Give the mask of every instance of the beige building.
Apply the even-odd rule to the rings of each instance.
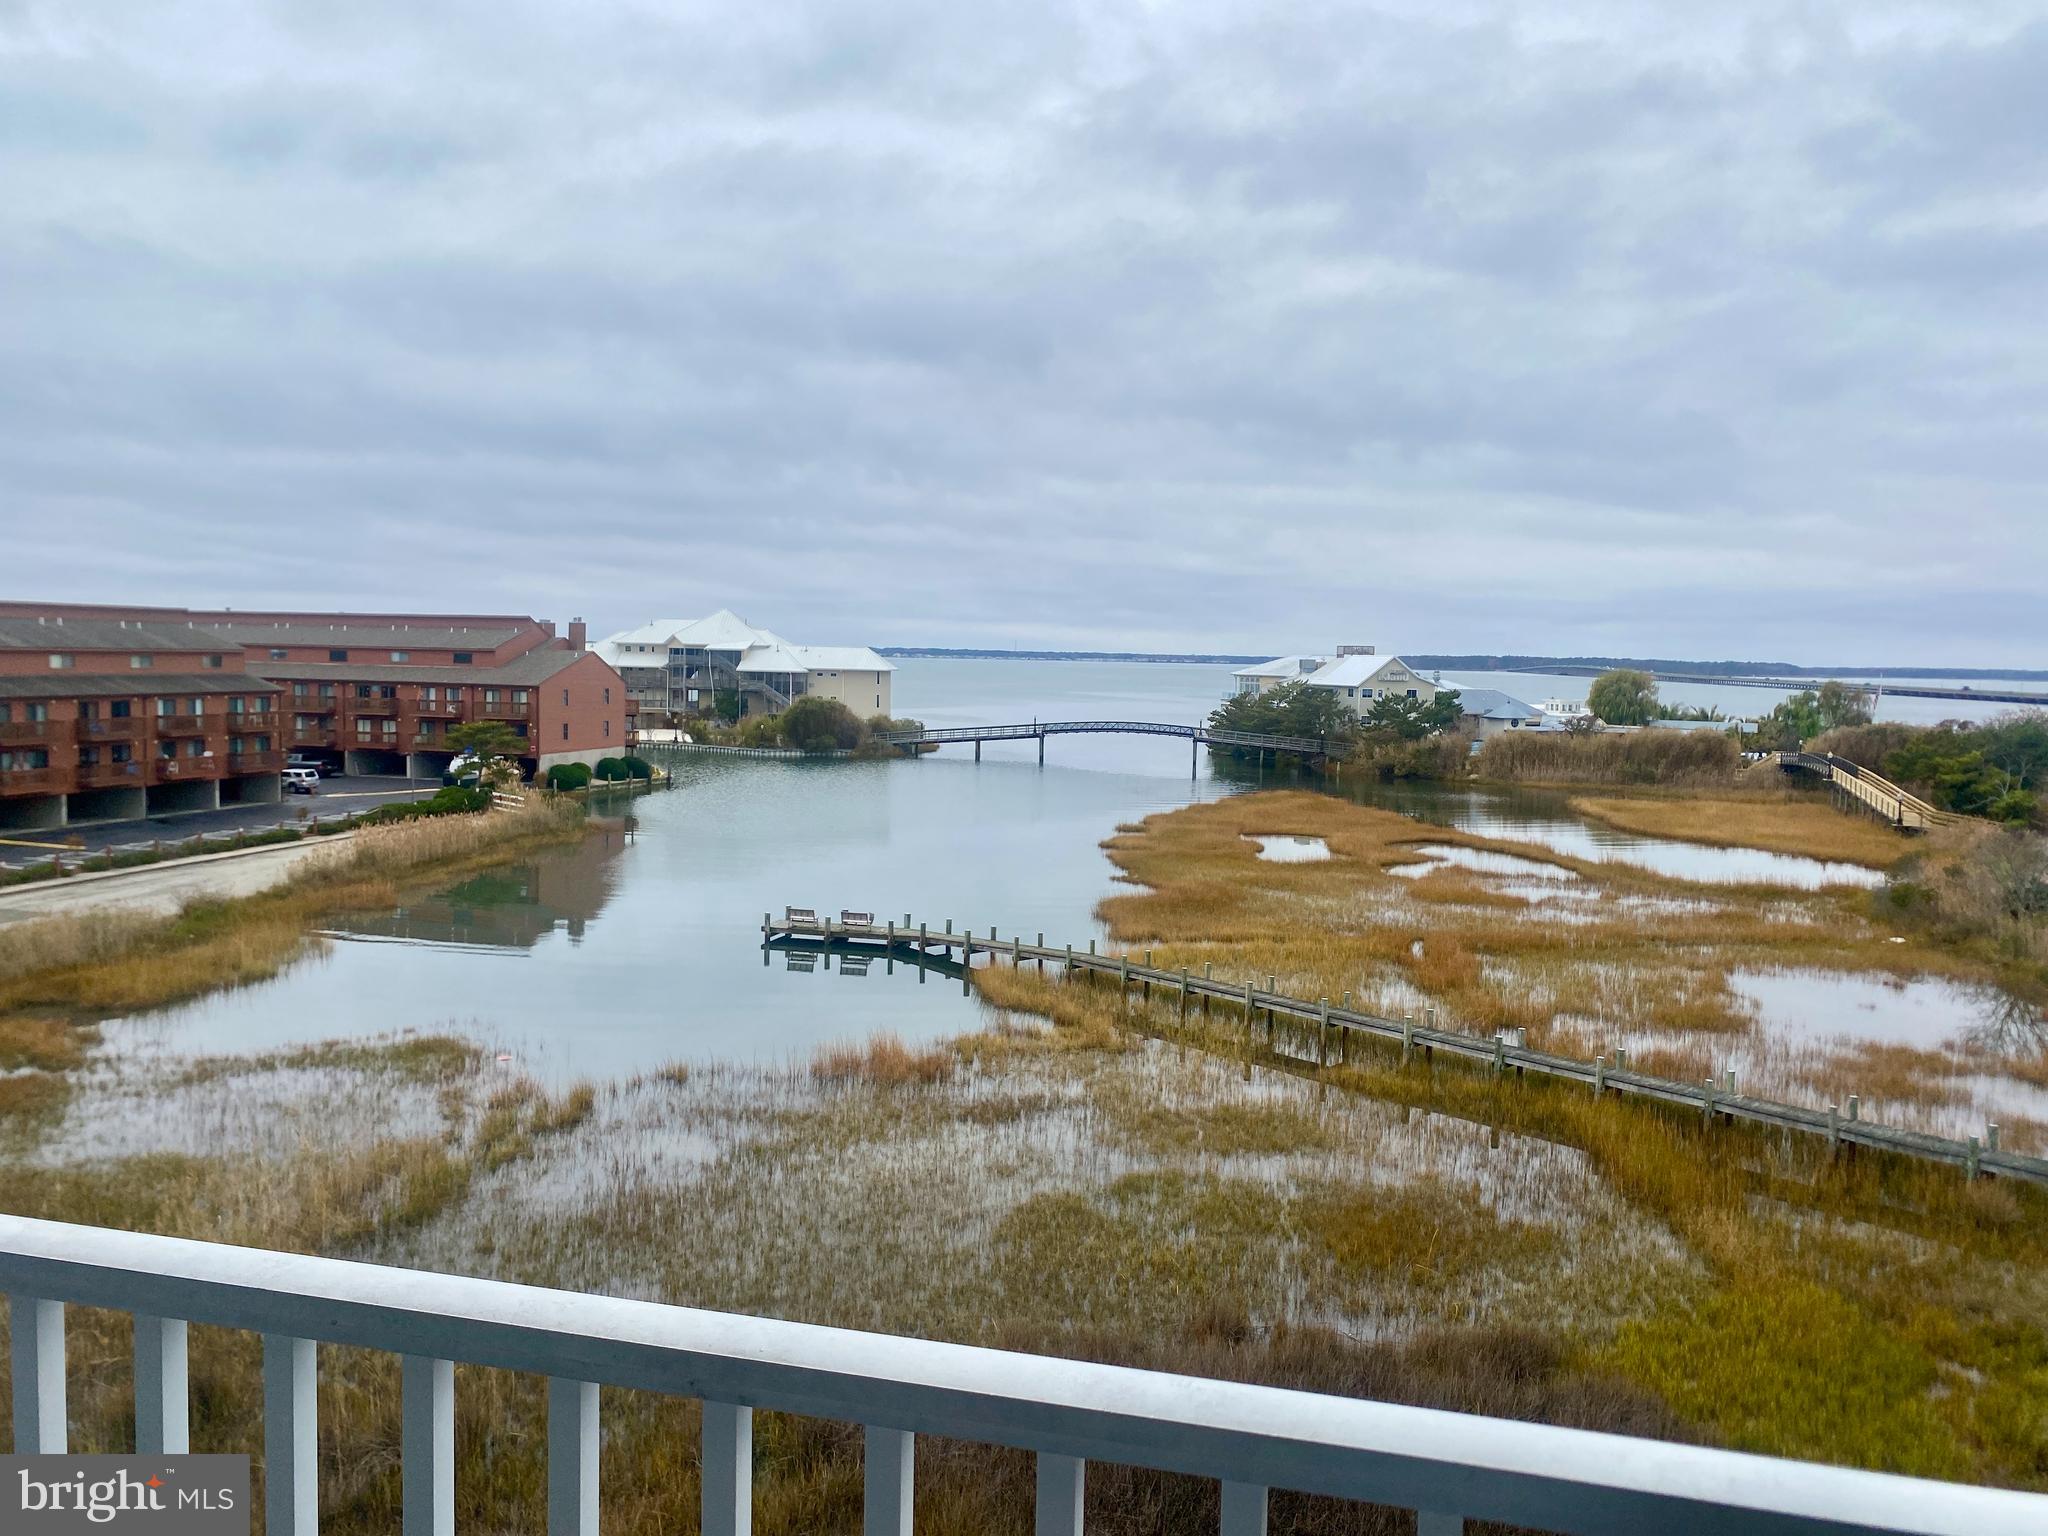
[[[840,701],[862,718],[892,713],[891,682],[894,666],[867,646],[801,646],[746,621],[727,609],[703,619],[656,620],[615,635],[592,648],[619,669],[637,706],[643,710],[709,714],[719,692],[737,694],[743,716],[779,713],[801,696],[815,695]]]

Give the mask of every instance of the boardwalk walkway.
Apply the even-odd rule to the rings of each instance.
[[[1278,993],[1269,977],[1266,986],[1166,970],[1134,961],[1130,954],[1097,954],[1092,940],[1086,951],[1022,940],[954,933],[949,919],[940,933],[927,925],[878,920],[873,914],[845,913],[833,920],[806,908],[786,908],[782,919],[763,913],[763,944],[780,948],[806,940],[847,953],[925,960],[937,955],[970,967],[977,953],[1008,958],[1015,964],[1059,965],[1065,973],[1114,977],[1125,991],[1137,984],[1148,999],[1154,987],[1169,989],[1184,1019],[1190,1000],[1236,1006],[1245,1022],[1248,1043],[1262,1027],[1269,1047],[1325,1065],[1346,1060],[1354,1037],[1399,1042],[1404,1060],[1418,1050],[1429,1058],[1439,1051],[1490,1067],[1496,1076],[1533,1074],[1691,1109],[1707,1120],[1741,1121],[1824,1138],[1833,1146],[1859,1146],[1956,1166],[1972,1177],[1996,1174],[2048,1185],[2048,1160],[1999,1149],[1997,1127],[1962,1141],[1861,1120],[1854,1098],[1846,1115],[1834,1105],[1813,1109],[1740,1094],[1732,1074],[1693,1085],[1632,1070],[1623,1051],[1590,1062],[1538,1051],[1500,1039],[1418,1025],[1412,1016],[1398,1021]]]
[[[1902,830],[1923,830],[1950,825],[1970,819],[1958,813],[1944,811],[1886,779],[1842,757],[1831,754],[1780,751],[1774,755],[1779,766],[1789,772],[1804,771],[1820,776],[1841,796],[1861,804]]]

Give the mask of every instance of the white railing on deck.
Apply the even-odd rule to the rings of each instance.
[[[924,1432],[1035,1451],[1039,1536],[1080,1536],[1087,1461],[1111,1461],[1222,1480],[1222,1536],[1263,1533],[1269,1487],[1417,1509],[1420,1536],[1448,1536],[1476,1517],[1562,1532],[1798,1533],[1872,1531],[1988,1536],[2048,1531],[2048,1497],[1917,1480],[1590,1432],[355,1263],[0,1216],[0,1288],[9,1293],[16,1453],[65,1452],[64,1305],[107,1307],[135,1313],[138,1450],[184,1451],[188,1446],[185,1330],[193,1322],[262,1334],[267,1528],[271,1536],[311,1536],[317,1527],[316,1394],[318,1344],[370,1347],[402,1355],[402,1527],[407,1536],[450,1536],[454,1525],[453,1361],[549,1376],[548,1529],[555,1536],[595,1536],[599,1521],[597,1383],[702,1399],[702,1531],[741,1536],[751,1528],[752,1413],[758,1406],[865,1425],[865,1532],[910,1532],[915,1436]]]

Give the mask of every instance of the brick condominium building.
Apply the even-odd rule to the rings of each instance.
[[[438,777],[452,754],[445,741],[450,727],[474,720],[501,720],[528,743],[522,760],[531,772],[565,761],[589,762],[626,751],[626,690],[608,661],[586,649],[581,620],[560,637],[552,624],[525,616],[250,612],[0,601],[0,828],[44,828],[276,798],[286,752],[320,757],[351,772]]]

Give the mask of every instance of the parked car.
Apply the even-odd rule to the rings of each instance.
[[[288,766],[282,771],[283,787],[287,793],[311,795],[316,793],[319,776],[315,770],[309,767],[300,766],[296,767]]]
[[[465,787],[476,787],[480,781],[481,763],[474,753],[462,753],[451,760],[443,774],[443,784]]]
[[[332,772],[330,765],[321,759],[293,753],[287,760],[286,768],[308,770],[317,777],[324,776]]]

